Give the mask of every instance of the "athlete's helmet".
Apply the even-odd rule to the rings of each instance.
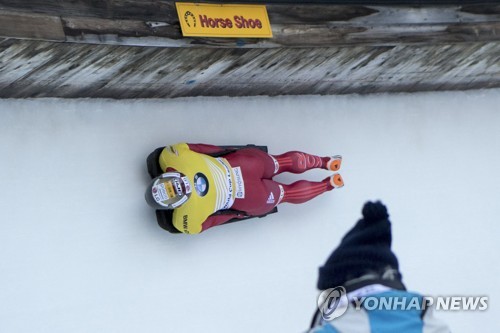
[[[155,209],[175,209],[187,201],[191,194],[192,189],[188,179],[183,175],[177,172],[167,172],[154,179],[146,190],[145,197],[148,204]]]

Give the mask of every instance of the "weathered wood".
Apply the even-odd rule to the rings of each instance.
[[[143,0],[103,0],[99,1],[91,0],[73,0],[69,1],[65,0],[25,0],[21,1],[15,0],[0,0],[0,8],[22,12],[35,13],[43,13],[51,15],[72,16],[93,17],[113,19],[135,19],[140,18],[146,20],[171,20],[176,18],[171,16],[175,11],[175,1]]]
[[[57,97],[164,98],[188,96],[226,96],[363,93],[466,89],[500,87],[500,5],[482,4],[472,1],[467,5],[384,6],[358,1],[293,5],[277,3],[267,5],[274,37],[269,39],[182,38],[174,2],[168,1],[110,0],[104,1],[82,0],[28,0],[24,1],[0,0],[0,38],[0,65],[0,97]]]
[[[345,5],[289,5],[282,5],[268,4],[266,6],[270,20],[274,24],[286,25],[287,24],[305,24],[309,25],[318,24],[322,24],[328,22],[340,21],[344,22],[374,14],[380,10],[366,6],[353,5],[349,6]]]
[[[273,39],[201,38],[183,38],[174,7],[169,8],[168,19],[160,22],[142,19],[116,19],[76,16],[63,16],[59,17],[0,11],[0,25],[6,30],[1,35],[8,37],[58,40],[70,42],[165,47],[235,47],[242,48],[301,47],[319,47],[356,44],[381,45],[404,43],[437,43],[495,41],[500,40],[500,13],[495,8],[488,10],[479,6],[468,7],[468,13],[455,6],[449,6],[417,8],[405,6],[391,7],[387,6],[383,7],[314,5],[296,5],[292,6],[276,5],[269,5],[268,9],[273,31]]]
[[[44,13],[53,15],[70,16],[96,17],[114,19],[133,19],[142,18],[146,20],[170,20],[176,18],[170,16],[175,3],[170,0],[70,0],[0,0],[0,8],[7,10],[23,11],[31,13]],[[498,0],[310,0],[306,1],[296,0],[240,0],[232,3],[262,3],[272,6],[279,5],[288,7],[293,6],[310,6],[311,4],[332,6],[333,5],[340,6],[344,5],[349,6],[433,6],[441,5],[472,6],[477,5],[482,13],[489,7],[498,6]],[[229,3],[225,0],[205,0],[193,2]]]
[[[21,40],[0,44],[0,97],[50,97],[165,98],[187,96],[239,96],[262,95],[362,93],[466,89],[500,87],[500,42],[423,45],[362,46],[315,48],[233,49],[202,48],[198,49],[135,47],[57,43]]]
[[[153,27],[152,22],[133,20],[114,20],[97,18],[79,17],[63,17],[62,20],[64,27],[64,31],[66,35],[71,37],[75,36],[94,35],[114,35],[118,38],[125,37],[162,37],[174,39],[180,39],[182,36],[179,25],[170,25],[155,27]]]
[[[65,41],[65,36],[59,16],[54,16],[23,13],[4,12],[0,11],[0,36],[16,38],[26,38],[41,39],[59,41]]]
[[[496,15],[500,14],[500,4],[491,4],[486,6],[484,5],[465,5],[461,7],[461,12],[475,14],[492,15]]]
[[[109,21],[104,20],[63,18],[68,41],[81,42],[91,42],[98,40],[105,43],[135,45],[176,46],[196,46],[268,48],[273,47],[322,47],[330,45],[343,45],[362,44],[381,45],[403,43],[436,43],[500,40],[500,14],[473,14],[458,12],[452,7],[419,9],[402,7],[398,8],[387,7],[379,8],[355,7],[328,8],[315,6],[295,6],[286,11],[280,11],[269,5],[269,12],[273,29],[273,38],[269,40],[249,39],[183,38],[177,22],[153,29],[144,22],[126,20],[120,21]],[[106,35],[106,41],[98,37]],[[148,36],[157,38],[148,40]],[[133,37],[140,38],[135,41]]]

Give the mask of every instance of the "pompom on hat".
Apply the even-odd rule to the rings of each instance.
[[[326,262],[319,270],[318,289],[323,290],[343,285],[348,281],[362,276],[369,273],[375,273],[382,276],[388,268],[396,272],[398,276],[397,282],[402,286],[397,257],[391,250],[392,237],[389,216],[386,206],[379,202],[367,202],[362,209],[363,218],[359,220],[356,224],[343,238],[339,246],[335,249]]]

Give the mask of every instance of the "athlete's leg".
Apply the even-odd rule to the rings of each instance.
[[[319,182],[313,182],[302,180],[289,185],[279,183],[269,179],[254,181],[249,182],[245,181],[245,194],[243,198],[236,198],[232,208],[246,212],[253,216],[263,215],[269,212],[280,203],[287,202],[296,204],[305,202],[323,193],[339,187],[343,187],[343,180],[339,174],[335,174]]]
[[[258,149],[252,148],[248,148],[237,151],[226,156],[225,157],[233,167],[240,166],[244,174],[251,174],[251,177],[264,178],[270,179],[274,176],[283,172],[301,173],[314,168],[321,168],[333,171],[337,171],[340,167],[341,163],[341,156],[337,155],[332,157],[321,157],[297,151],[293,151],[278,155],[270,155]]]
[[[303,203],[312,199],[319,195],[332,190],[343,186],[343,182],[342,178],[339,174],[335,174],[319,182],[314,182],[302,180],[296,182],[289,185],[281,184],[280,185],[283,189],[283,196],[280,202],[286,202],[296,204]]]
[[[298,151],[292,151],[279,155],[271,155],[275,163],[275,174],[279,174],[283,172],[300,173],[316,168],[319,168],[333,171],[337,171],[340,167],[341,161],[341,157],[337,155],[333,157],[322,157]]]

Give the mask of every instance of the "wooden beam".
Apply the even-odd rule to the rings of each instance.
[[[140,18],[146,20],[167,20],[176,19],[172,16],[172,10],[175,6],[175,1],[169,0],[70,0],[0,0],[0,8],[7,10],[22,11],[32,13],[43,13],[58,16],[73,16],[96,17],[114,19],[136,19]],[[359,6],[405,6],[409,7],[430,6],[452,6],[465,8],[470,7],[489,8],[489,10],[498,12],[500,8],[497,0],[310,0],[306,2],[299,0],[238,0],[233,3],[259,3],[277,7],[288,8],[298,6],[344,6],[348,7]],[[228,3],[228,0],[204,0],[195,2]]]
[[[162,37],[174,39],[178,39],[182,38],[180,27],[178,24],[174,25],[167,24],[156,27],[153,22],[136,20],[128,20],[108,19],[85,17],[62,17],[62,22],[66,36],[82,36],[86,34],[93,35],[104,35],[109,36],[114,35],[118,38],[127,37]]]
[[[0,11],[0,36],[4,37],[15,38],[40,39],[55,41],[65,41],[65,36],[61,21],[59,17],[40,14],[19,13]]]
[[[76,44],[12,39],[0,44],[0,98],[51,97],[167,98],[187,96],[234,96],[402,92],[500,87],[500,42],[488,42],[384,46],[359,45],[346,47],[306,48],[241,49],[229,48],[163,48]]]
[[[298,47],[321,47],[337,45],[351,45],[355,44],[382,45],[402,43],[437,43],[493,41],[500,40],[500,7],[481,5],[470,6],[466,8],[454,6],[438,6],[416,7],[403,6],[315,5],[281,5],[273,4],[267,6],[273,32],[273,39],[213,38],[184,38],[181,33],[176,11],[171,2],[166,3],[160,2],[164,7],[161,13],[161,21],[153,20],[146,14],[136,15],[134,19],[123,19],[100,17],[74,15],[65,15],[57,16],[0,10],[0,36],[14,38],[41,39],[82,43],[166,47],[226,47],[249,48]],[[146,1],[143,10],[158,3]],[[112,6],[124,5],[125,1],[118,1]],[[98,6],[95,9],[105,9]],[[110,6],[110,2],[104,2]]]
[[[434,43],[491,41],[500,40],[500,13],[483,13],[473,14],[463,12],[454,7],[431,7],[423,9],[403,7],[378,7],[340,6],[335,8],[322,6],[291,6],[286,9],[272,5],[268,7],[273,33],[273,39],[199,38],[183,38],[180,29],[178,21],[168,22],[155,26],[156,22],[133,20],[116,20],[75,17],[63,17],[64,30],[68,41],[84,43],[104,43],[116,45],[158,46],[173,47],[227,47],[250,48],[295,47],[321,47],[339,45],[365,44],[370,45],[395,45],[399,43]]]

